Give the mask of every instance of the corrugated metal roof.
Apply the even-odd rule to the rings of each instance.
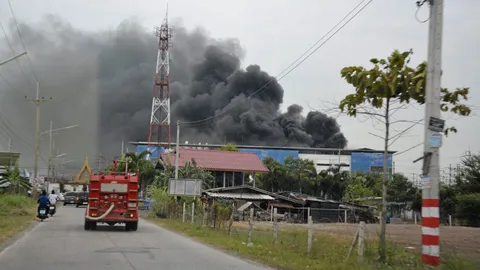
[[[214,150],[192,149],[180,149],[179,158],[179,166],[184,167],[187,162],[191,162],[192,158],[196,162],[196,166],[210,171],[221,171],[244,172],[269,172],[268,168],[266,168],[262,161],[253,153],[243,152],[237,152]],[[169,154],[163,154],[162,158],[166,163],[171,165],[175,164],[175,156],[174,152]]]
[[[261,194],[247,193],[220,193],[206,192],[207,195],[213,198],[237,199],[254,200],[274,200],[274,198],[268,195]]]

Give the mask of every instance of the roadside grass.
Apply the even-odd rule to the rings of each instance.
[[[383,265],[377,262],[378,254],[378,242],[369,240],[365,242],[364,257],[363,262],[358,262],[357,249],[354,249],[350,258],[346,260],[348,252],[353,240],[353,235],[339,235],[323,232],[315,232],[312,244],[312,252],[307,254],[307,230],[303,228],[283,229],[278,236],[278,245],[274,246],[272,232],[266,229],[256,229],[252,236],[253,247],[248,247],[248,230],[239,226],[233,226],[232,235],[228,235],[225,229],[221,229],[216,231],[198,224],[184,223],[178,220],[162,219],[142,214],[143,218],[163,227],[200,241],[243,258],[258,262],[275,268],[288,270],[307,269],[340,269],[344,270],[353,269],[396,269],[401,270],[424,269],[419,254],[393,242],[388,243],[387,258],[387,264]],[[442,269],[453,270],[465,270],[476,269],[473,264],[459,256],[453,254],[448,256],[442,256]]]
[[[35,221],[36,213],[36,203],[31,199],[27,197],[20,195],[14,195],[0,194],[0,244],[1,244],[18,233],[24,230],[30,226]]]
[[[238,256],[270,266],[282,269],[370,269],[423,269],[417,255],[411,252],[390,245],[388,265],[381,265],[375,262],[376,258],[375,242],[366,243],[364,261],[359,263],[356,256],[357,250],[353,250],[350,260],[346,261],[347,256],[353,237],[342,237],[318,232],[314,234],[311,253],[307,254],[307,231],[295,229],[282,231],[278,236],[278,245],[274,247],[272,231],[260,230],[254,231],[252,238],[253,247],[247,247],[248,231],[240,228],[234,228],[230,237],[224,230],[215,231],[197,224],[184,223],[176,220],[160,219],[152,217],[145,217],[146,219],[166,228],[180,233]]]

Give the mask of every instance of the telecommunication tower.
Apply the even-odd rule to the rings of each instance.
[[[168,11],[161,26],[156,28],[156,35],[158,38],[158,48],[156,70],[154,85],[153,99],[152,103],[150,124],[148,142],[148,148],[151,152],[153,147],[164,147],[167,151],[170,147],[171,141],[170,130],[170,95],[169,72],[169,49],[171,46],[171,29],[168,24]]]

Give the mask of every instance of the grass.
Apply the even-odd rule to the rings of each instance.
[[[24,230],[30,226],[35,220],[36,214],[36,203],[31,199],[25,196],[19,195],[10,195],[0,194],[0,244],[4,243],[5,241],[14,236],[18,233]]]
[[[283,230],[279,232],[278,246],[273,245],[273,233],[266,229],[255,230],[252,237],[253,247],[247,246],[248,238],[248,231],[239,226],[234,228],[230,237],[223,229],[216,231],[197,224],[183,223],[177,220],[161,219],[149,216],[144,218],[157,224],[238,256],[281,269],[340,269],[344,270],[353,269],[423,269],[419,254],[392,243],[388,243],[387,260],[387,265],[377,264],[377,242],[368,240],[365,244],[364,260],[361,264],[357,260],[357,249],[355,248],[350,259],[345,261],[353,239],[353,235],[338,235],[320,232],[314,234],[311,253],[307,254],[307,231],[303,228]],[[442,258],[442,269],[463,270],[475,269],[473,266],[455,256],[447,258]]]

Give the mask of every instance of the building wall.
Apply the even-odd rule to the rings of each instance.
[[[152,146],[150,150],[151,154],[152,152],[151,158],[154,159],[158,159],[159,157],[165,150],[163,147]],[[136,154],[138,154],[142,152],[143,151],[148,149],[148,146],[146,145],[137,145],[136,148]]]
[[[353,172],[357,171],[358,172],[363,172],[376,171],[383,172],[384,154],[382,153],[373,153],[355,152],[351,154],[351,171]],[[391,172],[392,166],[392,155],[390,153],[387,160],[387,166]]]
[[[341,155],[315,154],[299,154],[299,158],[304,159],[310,160],[314,162],[317,172],[317,173],[326,170],[332,166],[338,166],[339,162],[339,158],[340,160],[340,164],[341,164],[345,165],[341,167],[341,171],[350,171],[350,166],[351,160],[350,155]]]
[[[282,164],[284,164],[284,160],[289,156],[293,157],[294,158],[298,158],[299,156],[299,151],[293,150],[286,150],[264,149],[249,149],[239,148],[240,153],[241,152],[250,152],[256,154],[259,159],[262,160],[266,158],[266,157],[270,157]]]

